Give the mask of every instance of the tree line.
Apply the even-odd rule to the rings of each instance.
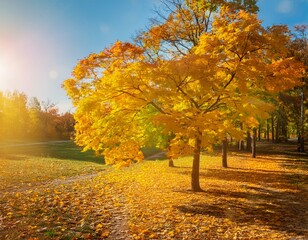
[[[50,101],[39,101],[36,97],[28,98],[26,94],[16,91],[12,92],[0,92],[0,140],[34,140],[69,139],[71,138],[74,131],[74,124],[75,122],[72,114],[68,112],[60,114],[55,105]]]
[[[299,85],[284,91],[279,92],[267,99],[274,105],[273,110],[269,112],[269,118],[265,119],[259,119],[259,126],[255,129],[257,130],[256,139],[259,140],[262,138],[275,143],[287,142],[291,138],[296,139],[298,143],[297,150],[301,152],[305,152],[305,148],[304,143],[308,136],[308,100],[307,102],[308,90],[307,86],[308,82],[307,74],[308,73],[302,75]],[[308,25],[296,25],[291,35],[291,40],[287,46],[288,56],[295,58],[298,61],[302,63],[307,73],[308,64],[308,41],[307,37]],[[250,150],[250,132],[247,132],[246,149]],[[280,84],[284,84],[282,80]],[[241,145],[238,146],[241,150]]]

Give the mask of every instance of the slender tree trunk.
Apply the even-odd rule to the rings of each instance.
[[[239,140],[238,145],[238,150],[241,151],[244,149],[244,142],[241,140]]]
[[[169,159],[168,163],[169,167],[174,167],[174,162],[171,156],[169,156],[168,159]],[[171,141],[174,137],[173,135],[172,137],[168,139],[168,150],[169,154],[171,150],[171,144],[170,146],[171,142]]]
[[[285,108],[283,106],[281,109],[281,134],[283,138],[283,141],[286,142],[288,141],[288,119]]]
[[[274,120],[274,116],[272,115],[271,121],[272,127],[271,125],[272,138],[272,142],[275,143],[275,135]]]
[[[239,140],[238,143],[238,150],[241,151],[244,149],[244,144],[243,140]],[[243,123],[240,123],[240,129],[243,130]]]
[[[169,158],[169,167],[174,167],[174,162],[172,158]]]
[[[246,146],[246,151],[251,152],[251,138],[250,131],[247,131]]]
[[[252,154],[252,158],[256,158],[256,139],[257,131],[255,127],[253,130],[253,132],[251,146]]]
[[[192,169],[191,182],[192,191],[196,192],[200,192],[203,191],[200,186],[200,179],[199,181],[200,175],[199,173],[200,169],[200,162],[201,144],[201,134],[199,131],[198,134],[195,139],[195,143],[194,152]]]
[[[261,141],[261,125],[259,125],[258,130],[258,141]]]
[[[301,137],[300,142],[300,152],[305,152],[304,143],[304,137]]]
[[[301,150],[301,134],[302,133],[298,132],[297,137],[297,151],[300,152]]]
[[[305,152],[304,143],[305,142],[304,135],[305,137],[304,130],[304,122],[305,118],[304,109],[304,93],[302,90],[301,97],[301,111],[300,130],[301,134],[300,135],[300,142],[299,151],[301,152]]]
[[[222,142],[222,166],[223,168],[227,168],[228,167],[227,162],[227,155],[228,145],[228,141],[226,137]]]
[[[276,134],[275,138],[276,138],[275,142],[278,143],[280,142],[279,137],[279,132],[280,128],[279,119],[277,119],[276,128]]]
[[[266,125],[266,137],[267,141],[270,141],[270,137],[269,132],[270,132],[269,125],[269,121],[267,118]]]

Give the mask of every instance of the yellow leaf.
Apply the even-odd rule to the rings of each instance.
[[[168,234],[170,237],[174,237],[175,235],[173,230],[171,231],[169,231]]]
[[[110,231],[107,230],[105,231],[101,234],[101,237],[105,237],[104,238],[109,236],[110,235]]]
[[[97,224],[96,229],[102,229],[103,227],[103,225],[101,224]]]

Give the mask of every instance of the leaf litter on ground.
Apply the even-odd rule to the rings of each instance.
[[[73,178],[74,181],[65,181],[40,187],[30,188],[25,191],[2,191],[0,198],[0,239],[146,239],[306,239],[308,235],[308,207],[307,182],[308,178],[307,159],[305,155],[299,165],[298,157],[280,154],[260,154],[257,159],[253,159],[247,154],[235,152],[229,158],[229,169],[222,169],[220,156],[215,155],[202,155],[201,184],[205,191],[201,193],[194,193],[189,190],[191,158],[183,158],[175,161],[176,168],[169,168],[167,161],[149,161],[118,170],[110,168],[90,178]],[[35,178],[30,179],[35,182]]]

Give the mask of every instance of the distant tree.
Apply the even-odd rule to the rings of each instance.
[[[10,139],[14,140],[37,139],[63,139],[61,138],[69,139],[74,131],[74,122],[73,115],[70,113],[59,114],[55,106],[51,101],[41,102],[35,97],[29,99],[24,93],[20,93],[16,91],[4,93],[0,91],[0,140],[6,140]]]
[[[4,93],[0,92],[0,114],[1,134],[1,138],[8,139],[14,139],[12,140],[20,139],[24,139],[27,134],[29,121],[29,117],[27,109],[27,97],[24,93],[20,93],[15,91],[11,93],[10,92]]]
[[[58,137],[59,137],[62,139],[69,139],[73,138],[74,134],[74,129],[75,121],[72,113],[66,112],[66,113],[59,115],[56,122],[55,126]]]
[[[28,104],[28,109],[30,118],[30,122],[29,137],[34,139],[41,138],[43,137],[44,127],[41,115],[42,111],[42,109],[40,101],[35,97],[31,98]]]
[[[57,121],[59,117],[58,109],[55,106],[55,102],[54,104],[51,100],[41,101],[42,110],[41,114],[41,118],[44,128],[44,137],[53,139],[58,138],[57,132],[56,129]]]
[[[299,25],[295,27],[294,37],[289,47],[289,54],[294,57],[299,61],[303,63],[306,69],[306,74],[302,78],[302,85],[290,91],[281,98],[282,101],[289,111],[290,115],[289,115],[297,127],[297,131],[299,143],[299,151],[303,152],[305,151],[304,146],[305,137],[307,134],[307,117],[305,117],[305,109],[307,109],[308,102],[306,101],[308,93],[308,78],[307,74],[308,70],[308,41],[307,37],[308,25]]]

